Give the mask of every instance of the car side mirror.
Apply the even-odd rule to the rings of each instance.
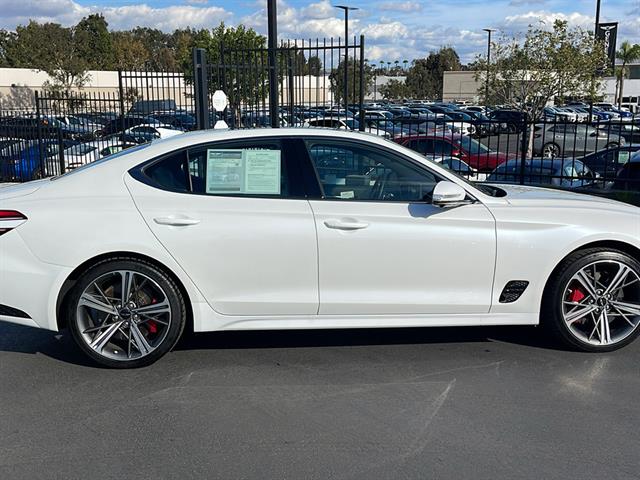
[[[468,203],[466,200],[466,191],[460,186],[455,183],[448,181],[441,181],[436,184],[432,194],[432,205],[444,208],[456,207]]]

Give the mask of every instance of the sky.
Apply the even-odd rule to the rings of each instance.
[[[530,24],[551,24],[555,18],[567,20],[571,24],[593,29],[596,0],[340,0],[333,2],[326,0],[278,0],[278,34],[281,39],[338,38],[344,33],[343,13],[331,5],[344,4],[360,8],[350,14],[350,34],[365,34],[366,56],[369,60],[400,61],[423,57],[442,46],[453,46],[458,52],[465,64],[486,50],[486,35],[482,28],[498,28],[498,35],[511,35],[525,31]],[[266,35],[266,0],[149,0],[143,3],[124,0],[0,0],[0,28],[12,29],[33,19],[43,22],[50,21],[72,26],[84,16],[93,13],[103,13],[111,29],[127,29],[137,26],[153,27],[169,32],[177,28],[211,28],[223,21],[229,25],[245,24]],[[618,45],[624,39],[640,44],[640,0],[602,0],[601,21],[619,21]]]

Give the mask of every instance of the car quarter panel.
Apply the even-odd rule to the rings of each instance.
[[[194,307],[194,324],[200,324],[198,315],[201,310],[198,304],[204,302],[204,298],[183,271],[151,233],[140,216],[124,184],[122,172],[116,169],[95,168],[78,175],[72,175],[44,183],[39,188],[36,195],[25,195],[1,200],[3,207],[18,210],[27,216],[28,220],[12,232],[20,236],[29,252],[42,263],[42,270],[56,270],[65,274],[47,273],[49,292],[46,296],[46,318],[34,318],[41,327],[57,331],[56,308],[58,293],[71,271],[90,259],[114,252],[136,253],[154,259],[175,274],[184,286]]]
[[[530,313],[539,312],[545,286],[553,271],[569,254],[589,244],[606,241],[617,241],[640,249],[640,210],[620,203],[577,195],[574,201],[565,199],[560,206],[553,199],[536,201],[512,201],[508,204],[497,205],[490,207],[496,219],[497,237],[497,256],[495,282],[491,313]],[[500,303],[499,298],[504,287],[510,280],[525,280],[531,282],[523,295],[515,303]]]

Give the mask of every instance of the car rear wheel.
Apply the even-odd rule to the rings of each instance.
[[[164,272],[150,264],[136,259],[119,258],[100,263],[89,269],[81,276],[72,290],[67,312],[70,330],[75,341],[86,354],[100,364],[114,368],[134,368],[151,364],[172,349],[180,337],[185,325],[185,306],[183,296],[174,281]]]
[[[564,344],[575,349],[592,352],[612,351],[631,343],[640,333],[640,262],[621,251],[602,249],[589,249],[574,253],[561,264],[557,273],[546,290],[541,321],[549,327]]]
[[[542,153],[544,158],[555,158],[560,156],[560,147],[554,143],[548,143],[543,146]]]

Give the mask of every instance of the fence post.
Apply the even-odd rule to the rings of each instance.
[[[64,140],[63,136],[62,131],[58,126],[57,129],[58,151],[60,170],[60,175],[65,174],[65,168],[64,147]]]
[[[42,129],[41,120],[40,99],[39,92],[35,91],[36,116],[37,130],[38,152],[40,163],[40,170],[41,178],[46,178],[45,162],[46,164],[46,156],[44,155],[44,151],[42,139]]]
[[[269,111],[271,128],[279,128],[279,101],[277,63],[277,5],[276,0],[267,0],[268,44],[268,58],[269,80]]]
[[[522,120],[523,124],[521,144],[520,169],[520,177],[519,181],[520,185],[524,185],[525,175],[525,165],[526,159],[529,143],[529,139],[530,135],[528,127],[528,116],[526,112],[523,112]]]
[[[194,79],[195,101],[196,127],[200,130],[208,129],[210,125],[209,122],[209,102],[206,57],[206,53],[205,49],[199,48],[193,48],[193,71]]]
[[[121,129],[123,136],[125,129],[125,113],[124,108],[125,110],[124,99],[125,95],[124,90],[122,78],[122,72],[119,68],[118,73],[118,79],[119,97],[120,117]]]
[[[289,108],[290,120],[293,125],[294,113],[295,92],[294,89],[294,70],[292,57],[291,50],[288,50],[288,90],[289,90],[288,94]]]
[[[360,67],[359,76],[360,76],[359,81],[359,131],[365,131],[365,114],[363,106],[364,104],[364,93],[365,87],[364,74],[365,76],[364,63],[365,54],[364,47],[364,41],[365,43],[364,35],[360,35],[360,62],[359,69]]]

